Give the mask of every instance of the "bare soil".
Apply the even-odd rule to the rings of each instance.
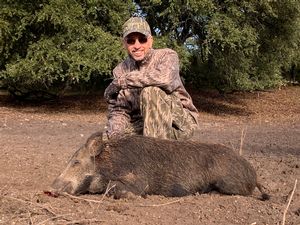
[[[200,127],[194,138],[200,141],[222,143],[238,151],[253,164],[262,183],[271,195],[271,200],[265,201],[258,200],[259,194],[257,189],[252,196],[228,196],[212,193],[175,198],[168,198],[161,196],[150,196],[143,198],[114,200],[103,195],[83,195],[76,198],[67,195],[56,198],[44,194],[56,176],[62,171],[73,152],[80,147],[93,132],[103,130],[106,119],[106,105],[101,96],[66,97],[55,102],[34,104],[15,102],[6,97],[0,97],[0,224],[126,224],[131,225],[154,224],[194,224],[217,225],[224,224],[255,225],[300,224],[300,102],[300,86],[266,92],[240,93],[222,95],[212,92],[191,92],[195,103],[199,110]]]

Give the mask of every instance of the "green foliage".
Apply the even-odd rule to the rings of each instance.
[[[155,37],[154,44],[154,48],[170,48],[176,51],[178,54],[180,58],[180,64],[182,72],[188,71],[190,66],[191,66],[190,59],[192,55],[191,54],[185,47],[184,45],[181,45],[171,40],[166,36],[157,36],[159,37]]]
[[[0,9],[1,14],[0,21],[1,28],[0,45],[1,61],[0,66],[2,70],[0,74],[0,78],[4,84],[11,90],[23,90],[24,92],[33,90],[50,91],[63,91],[65,87],[71,86],[75,84],[88,82],[92,79],[103,79],[109,76],[113,67],[124,58],[125,53],[122,49],[121,43],[119,38],[124,17],[130,17],[129,9],[130,1],[121,1],[117,3],[113,1],[89,0],[84,1],[74,0],[65,1],[61,0],[16,2],[5,1],[1,0],[2,9]]]
[[[176,42],[178,46],[184,46],[191,55],[188,66],[189,70],[184,71],[185,78],[197,86],[205,85],[218,88],[223,91],[264,89],[285,84],[282,71],[287,71],[299,60],[299,36],[300,2],[293,0],[282,1],[274,0],[250,1],[232,1],[206,0],[202,1],[192,0],[178,1],[159,0],[145,1],[137,1],[154,28],[160,36],[166,36],[166,39]]]
[[[73,85],[97,83],[111,75],[112,68],[124,58],[126,53],[122,49],[120,40],[122,29],[122,25],[134,12],[145,17],[151,26],[155,41],[155,47],[169,47],[175,49],[180,55],[182,74],[186,81],[198,86],[209,86],[223,91],[264,89],[283,85],[292,73],[293,79],[299,79],[300,63],[300,2],[293,0],[280,1],[276,0],[244,1],[230,0],[134,0],[113,1],[101,0],[36,0],[20,1],[0,0],[0,85],[22,92],[35,90],[60,92]]]

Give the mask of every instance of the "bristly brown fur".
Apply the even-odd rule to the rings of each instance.
[[[141,136],[124,136],[104,142],[100,141],[102,134],[98,133],[91,136],[87,141],[93,145],[86,144],[80,151],[87,151],[92,147],[98,150],[94,159],[95,167],[94,176],[98,176],[97,181],[102,183],[99,185],[99,190],[92,190],[101,193],[109,180],[116,186],[113,191],[116,196],[126,196],[128,192],[138,195],[150,195],[154,194],[168,196],[183,196],[191,194],[209,192],[207,191],[215,190],[225,194],[251,195],[256,186],[261,192],[263,201],[269,199],[269,195],[264,192],[261,185],[257,181],[256,172],[249,162],[224,145],[210,144],[192,141],[183,141],[165,140]],[[85,178],[79,173],[85,173],[82,168],[77,174],[79,185]],[[68,181],[68,171],[64,177],[59,177]],[[76,157],[72,160],[83,161],[87,161]],[[87,154],[77,154],[84,157]],[[91,181],[95,185],[95,182]]]

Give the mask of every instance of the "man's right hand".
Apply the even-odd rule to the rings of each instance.
[[[118,94],[121,89],[122,88],[118,86],[112,82],[105,90],[104,95],[104,99],[105,97],[106,101],[108,101],[112,99],[116,99]]]

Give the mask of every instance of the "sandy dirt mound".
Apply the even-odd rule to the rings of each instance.
[[[13,102],[7,97],[0,97],[0,224],[126,224],[130,225],[153,224],[195,224],[218,225],[223,224],[256,225],[267,224],[272,225],[285,223],[291,225],[300,225],[300,107],[300,87],[289,87],[268,92],[238,93],[223,96],[212,92],[191,92],[195,103],[199,110],[200,122],[200,127],[194,138],[203,142],[212,142],[224,144],[238,151],[253,164],[263,185],[267,188],[272,197],[270,201],[259,201],[259,191],[254,192],[253,196],[227,196],[214,193],[187,196],[180,198],[168,198],[161,196],[150,196],[143,198],[115,200],[102,195],[62,196],[55,198],[44,194],[55,177],[62,171],[73,152],[80,147],[93,132],[103,129],[106,119],[106,105],[101,96],[67,97],[55,102],[34,104]],[[298,183],[293,191],[297,178]]]

